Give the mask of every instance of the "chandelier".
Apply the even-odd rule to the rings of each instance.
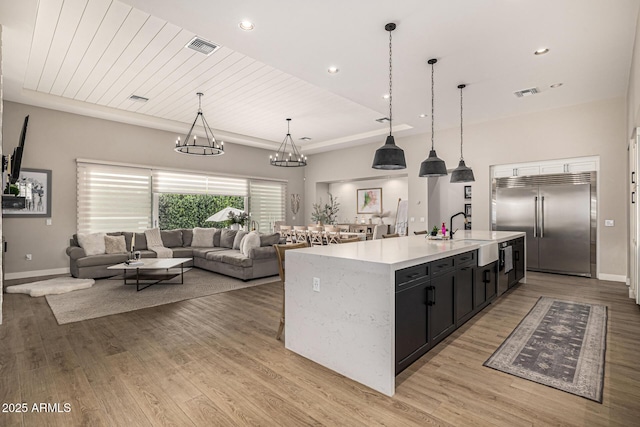
[[[201,105],[201,98],[204,94],[199,92],[197,93],[199,105],[197,114],[185,139],[181,141],[179,136],[176,142],[175,151],[183,154],[209,156],[216,156],[224,154],[223,141],[218,142],[215,138],[212,131],[207,122],[202,112]],[[193,132],[198,118],[200,118],[205,132],[206,142],[199,143],[196,135]],[[193,139],[191,139],[192,134],[193,134]]]
[[[295,145],[290,133],[290,124],[291,118],[287,118],[287,133],[283,141],[275,154],[269,156],[271,165],[281,167],[302,167],[307,165],[307,157],[301,154]]]

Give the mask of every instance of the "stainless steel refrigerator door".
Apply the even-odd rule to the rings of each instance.
[[[496,229],[500,231],[517,231],[526,233],[526,246],[527,268],[535,269],[539,268],[538,250],[538,238],[540,230],[536,225],[537,215],[536,198],[538,198],[538,187],[521,187],[517,188],[496,188]]]
[[[539,268],[548,271],[590,276],[590,184],[564,184],[558,185],[540,186],[539,193],[540,202],[539,231],[539,244],[538,248]]]

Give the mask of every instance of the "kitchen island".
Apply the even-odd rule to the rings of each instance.
[[[477,250],[487,242],[500,243],[524,237],[525,233],[511,232],[459,231],[452,240],[430,240],[424,235],[367,241],[294,250],[287,252],[285,294],[285,342],[286,348],[339,373],[389,396],[394,394],[398,362],[396,358],[396,327],[403,333],[414,328],[407,326],[407,319],[421,319],[421,313],[407,313],[403,305],[396,314],[398,287],[409,283],[408,289],[420,291],[419,296],[409,298],[407,302],[420,304],[425,313],[429,310],[429,318],[447,302],[452,310],[456,310],[455,277],[463,277],[477,260]],[[457,326],[454,321],[453,329],[449,328],[421,347],[425,352]],[[437,291],[437,286],[429,286],[430,282],[450,277],[450,284]],[[430,334],[432,327],[427,328],[425,314],[424,325],[415,325]],[[457,320],[468,320],[473,312]]]

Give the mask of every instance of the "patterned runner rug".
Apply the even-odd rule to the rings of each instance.
[[[602,395],[606,344],[607,306],[557,300],[542,296],[533,308],[504,342],[483,365],[488,367],[602,403]]]

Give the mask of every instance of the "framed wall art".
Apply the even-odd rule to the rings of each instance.
[[[472,188],[469,184],[468,186],[464,186],[464,198],[467,199],[471,199],[472,197]]]
[[[382,213],[382,188],[370,188],[368,189],[357,189],[357,214],[367,214]]]
[[[22,168],[18,179],[15,185],[19,188],[19,197],[25,197],[25,207],[21,209],[3,209],[2,214],[7,217],[40,218],[51,218],[51,205],[52,171],[46,170]]]

